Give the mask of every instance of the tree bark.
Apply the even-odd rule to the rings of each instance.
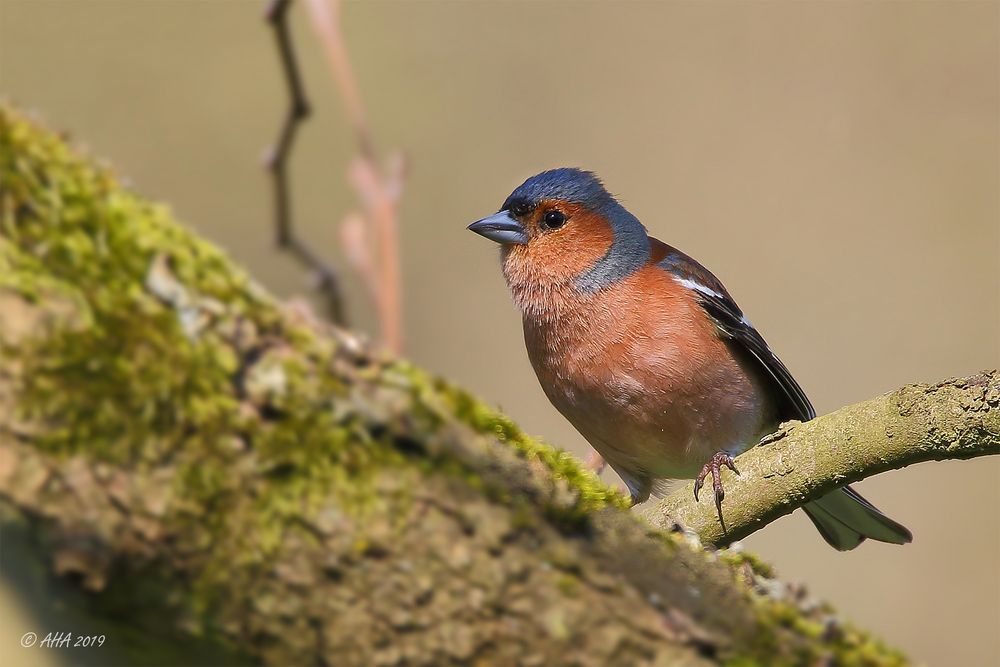
[[[696,532],[704,542],[721,546],[743,538],[793,510],[841,486],[875,474],[921,462],[970,458],[1000,453],[1000,372],[986,371],[972,376],[928,385],[910,385],[880,397],[846,407],[805,423],[791,422],[736,459],[740,476],[725,474],[724,526],[715,508],[710,487],[699,503],[693,500],[690,484],[658,502],[650,503],[640,511],[654,525],[663,528],[679,523]]]
[[[233,660],[285,665],[595,664],[635,665],[786,664],[890,665],[906,663],[902,655],[838,619],[830,608],[773,579],[768,567],[746,553],[703,548],[691,534],[654,530],[626,509],[626,500],[579,467],[572,457],[526,437],[512,422],[461,390],[400,360],[374,354],[350,334],[276,303],[215,248],[175,223],[164,209],[123,188],[110,172],[68,148],[62,139],[9,108],[0,107],[0,502],[9,517],[3,533],[26,532],[50,573],[85,591],[74,603],[145,639],[132,661],[157,662],[149,646],[194,642],[190,660],[203,662],[209,646]],[[790,461],[792,503],[826,488],[803,480],[813,468],[786,451],[789,443],[837,431],[836,421],[797,427],[743,463],[748,478],[769,461]],[[969,397],[995,443],[996,375],[979,386],[954,389]],[[902,427],[888,435],[858,429],[853,437],[881,437],[873,444],[926,442]],[[934,443],[979,437],[972,426],[939,431]],[[710,522],[682,514],[714,541]],[[727,513],[741,491],[731,486]],[[880,467],[876,450],[865,465]],[[764,499],[754,506],[770,517]]]

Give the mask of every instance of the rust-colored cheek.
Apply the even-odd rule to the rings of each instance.
[[[595,265],[607,252],[613,242],[613,233],[607,221],[601,216],[575,205],[559,203],[557,207],[567,215],[568,220],[565,226],[559,230],[544,231],[539,228],[536,219],[529,222],[532,226],[531,237],[527,245],[514,247],[505,250],[504,263],[509,278],[514,274],[541,284],[569,282]]]

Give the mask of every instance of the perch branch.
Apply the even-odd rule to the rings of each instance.
[[[678,523],[696,532],[704,542],[722,545],[741,539],[833,489],[879,473],[925,461],[961,459],[1000,454],[1000,371],[992,371],[931,385],[910,385],[885,395],[846,407],[806,423],[791,422],[759,445],[735,459],[742,476],[726,475],[726,496],[722,508],[727,528],[723,529],[710,494],[704,494],[700,503],[694,501],[689,483],[657,503],[638,510],[655,526],[665,528]]]
[[[317,289],[325,295],[331,320],[339,324],[345,323],[342,295],[338,278],[332,267],[315,253],[295,235],[292,222],[287,163],[299,125],[309,116],[310,110],[292,45],[287,19],[287,13],[292,0],[271,0],[265,12],[265,17],[273,29],[289,95],[289,106],[276,142],[268,152],[265,163],[273,178],[276,238],[278,247],[288,251],[317,275],[318,279]]]

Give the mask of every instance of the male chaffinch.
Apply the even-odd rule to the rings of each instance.
[[[691,257],[648,235],[640,221],[611,196],[593,173],[564,167],[530,177],[507,198],[499,212],[469,225],[470,230],[501,244],[502,270],[521,316],[528,355],[546,396],[625,481],[635,504],[663,491],[666,480],[695,477],[695,497],[710,473],[719,514],[723,497],[720,466],[736,470],[732,457],[749,448],[787,419],[810,420],[816,413],[799,385],[745,316],[719,280]],[[911,542],[911,533],[846,486],[804,506],[804,510],[827,542],[838,550],[854,549],[866,538],[898,544]]]

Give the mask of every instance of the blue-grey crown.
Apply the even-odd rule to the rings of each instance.
[[[511,193],[501,208],[506,210],[514,201],[523,201],[531,206],[545,199],[557,199],[577,204],[596,210],[614,201],[597,176],[591,172],[575,168],[557,168],[540,173],[528,179]]]

